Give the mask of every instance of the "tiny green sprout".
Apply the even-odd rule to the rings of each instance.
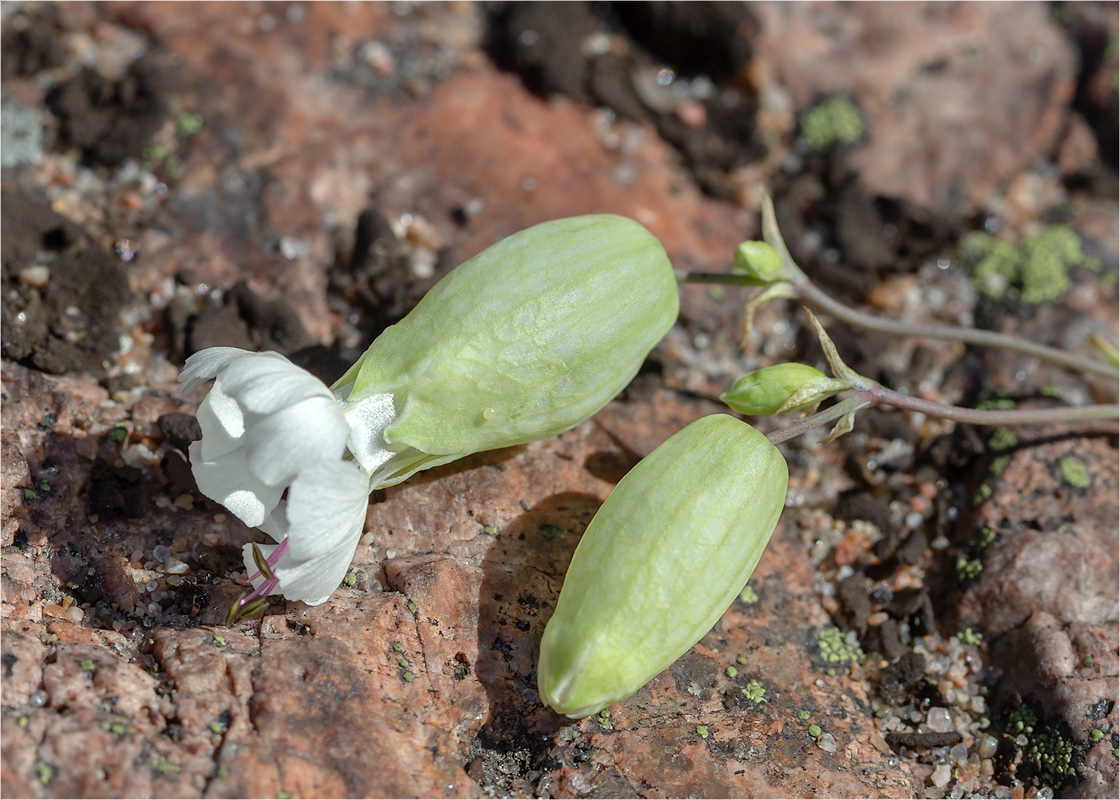
[[[823,732],[822,728],[816,724],[811,724],[808,728],[807,732],[810,737],[815,740],[821,736]]]
[[[765,691],[758,681],[752,679],[741,691],[744,697],[751,702],[757,704],[765,702]]]
[[[401,676],[405,682],[410,682],[414,681],[416,676],[413,672],[409,671],[404,671]]]
[[[112,723],[108,720],[102,720],[99,724],[99,726],[102,730],[109,731]]]
[[[211,641],[214,645],[220,649],[227,647],[227,641],[224,636],[220,634],[215,633],[211,635]]]
[[[993,487],[988,483],[984,481],[978,488],[973,497],[973,504],[979,506],[990,498],[993,493]]]
[[[482,528],[482,534],[492,537],[497,537],[499,534],[499,529],[495,526],[491,525],[487,525]]]
[[[49,495],[51,492],[51,486],[49,482],[45,480],[41,480],[39,487],[39,491],[45,495]]]
[[[849,96],[842,94],[836,94],[821,101],[803,113],[800,119],[800,138],[813,149],[821,153],[837,143],[855,144],[863,138],[865,131],[864,123],[859,109]]]
[[[542,637],[538,669],[538,692],[546,704],[573,719],[587,716],[628,697],[676,660],[703,637],[730,606],[751,575],[775,527],[784,504],[788,478],[786,462],[776,447],[754,428],[728,415],[711,415],[695,421],[665,441],[622,478],[587,527],[572,557],[556,607]],[[696,480],[718,474],[719,480]]]
[[[818,650],[820,657],[826,664],[835,665],[840,665],[852,663],[862,663],[866,656],[863,650],[857,645],[850,643],[838,628],[831,626],[819,631],[816,638]]]
[[[978,558],[969,558],[962,556],[957,559],[955,567],[956,574],[958,581],[962,582],[976,578],[983,571],[983,562]]]
[[[400,667],[405,668],[410,667],[410,663],[407,658],[400,657],[397,662]]]
[[[724,671],[726,676],[729,678],[734,678],[738,675],[738,670],[733,666],[727,666]]]
[[[92,672],[96,671],[96,665],[92,659],[86,658],[81,661],[79,665],[81,669],[88,672]]]
[[[418,609],[417,605],[413,601],[409,601],[407,605],[409,612],[415,615],[417,613]]]
[[[109,725],[108,729],[114,736],[119,738],[127,734],[134,733],[135,729],[130,725],[125,722],[115,722]]]
[[[228,769],[224,766],[219,766],[215,771],[215,777],[221,778],[228,777],[229,773]]]
[[[747,584],[744,587],[740,593],[739,598],[740,602],[749,605],[755,604],[759,600],[759,596],[754,588]]]
[[[19,715],[17,722],[18,726],[22,728],[26,728],[29,723],[29,717],[26,715]]]
[[[1059,463],[1059,469],[1063,479],[1068,485],[1081,489],[1089,487],[1092,481],[1088,471],[1083,461],[1073,456],[1068,456],[1061,459]]]
[[[123,442],[128,437],[128,428],[122,423],[116,423],[108,435],[114,442],[119,443]]]
[[[25,500],[35,500],[39,499],[39,495],[34,489],[28,488],[23,488],[23,496]]]
[[[279,790],[277,793],[277,800],[288,800],[291,798],[291,794],[287,791]]]
[[[747,657],[741,655],[736,657],[736,663],[741,666],[748,663]]]
[[[1095,658],[1091,655],[1087,655],[1083,657],[1082,663],[1084,667],[1092,667],[1095,663]]]
[[[596,716],[596,722],[601,729],[605,731],[613,731],[614,728],[610,718],[610,713],[608,709],[604,708]]]
[[[216,734],[221,734],[225,731],[225,726],[218,720],[211,720],[208,726],[211,731]]]
[[[746,415],[770,415],[789,412],[814,407],[823,400],[852,387],[848,382],[831,378],[813,367],[795,362],[777,364],[751,372],[736,379],[728,390],[720,395],[720,400],[737,412]]]
[[[698,735],[703,739],[708,739],[710,735],[710,731],[709,726],[705,725],[698,725],[695,729],[696,734]]]
[[[966,645],[978,645],[982,643],[983,639],[983,635],[975,631],[970,627],[966,627],[958,632],[957,637],[960,642]]]
[[[797,710],[797,716],[801,721],[806,721],[811,718],[811,713],[807,710]]]
[[[178,765],[173,764],[169,762],[161,756],[156,756],[151,761],[152,768],[164,775],[180,772],[182,768]]]
[[[353,588],[357,585],[358,577],[356,572],[350,569],[345,575],[342,582],[343,586],[347,588]]]
[[[404,647],[402,643],[398,642],[395,642],[391,645],[394,652],[400,653],[404,651]]]
[[[1088,737],[1090,742],[1095,743],[1100,741],[1105,738],[1104,732],[1098,729],[1092,729],[1090,732]]]
[[[790,279],[784,269],[782,259],[770,244],[760,241],[748,241],[740,244],[736,249],[734,258],[741,271],[763,283],[769,283]]]
[[[33,766],[40,783],[45,786],[50,783],[55,774],[55,770],[52,766],[40,761]]]

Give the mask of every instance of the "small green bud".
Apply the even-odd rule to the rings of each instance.
[[[442,279],[403,320],[385,330],[332,389],[344,405],[366,403],[383,424],[371,442],[350,442],[350,449],[367,470],[387,462],[375,452],[393,455],[378,487],[399,483],[417,470],[442,464],[471,453],[525,443],[563,432],[599,411],[632,380],[648,354],[676,320],[679,305],[677,283],[669,260],[659,241],[636,221],[612,215],[591,215],[545,222],[507,237],[459,266]]]
[[[752,573],[774,529],[784,504],[789,472],[777,448],[750,426],[727,415],[712,415],[693,422],[655,449],[621,480],[586,529],[572,559],[556,607],[542,638],[537,685],[543,702],[571,718],[582,718],[629,696],[700,641],[732,603]]]
[[[740,244],[735,250],[735,259],[739,268],[748,275],[764,283],[770,283],[779,281],[788,280],[781,258],[772,246],[762,241],[748,241]]]
[[[727,391],[720,395],[720,399],[738,413],[749,415],[768,415],[792,411],[810,407],[833,395],[851,387],[846,382],[830,378],[819,370],[804,364],[789,362],[759,369],[738,378]]]

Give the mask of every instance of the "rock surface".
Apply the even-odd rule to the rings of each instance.
[[[791,441],[788,510],[744,595],[689,653],[635,695],[598,716],[573,723],[541,706],[536,694],[536,650],[582,530],[623,474],[675,430],[722,407],[714,398],[742,371],[788,359],[824,364],[801,314],[779,302],[763,306],[741,351],[743,293],[684,285],[681,320],[625,393],[594,418],[551,440],[469,457],[373,495],[350,579],[321,607],[275,602],[262,620],[224,626],[242,571],[240,545],[264,538],[197,493],[185,458],[197,396],[173,396],[182,357],[211,343],[280,350],[329,381],[450,268],[505,235],[544,219],[609,210],[649,226],[680,269],[723,271],[738,241],[758,234],[756,183],[773,186],[792,249],[827,273],[860,273],[843,286],[881,313],[956,324],[977,316],[1018,335],[1083,352],[1093,332],[1117,340],[1115,159],[1102,165],[1109,96],[1091,88],[1108,66],[1089,47],[1116,18],[1081,12],[1063,29],[1043,6],[762,4],[690,33],[699,43],[726,27],[715,98],[661,105],[633,69],[670,66],[697,92],[696,56],[665,43],[660,4],[636,4],[620,17],[583,7],[581,46],[588,81],[543,95],[498,64],[496,10],[473,5],[111,3],[5,9],[4,95],[42,113],[47,151],[4,167],[3,411],[0,462],[3,705],[0,780],[5,795],[42,797],[441,796],[947,796],[955,788],[1035,797],[1041,784],[1078,796],[1117,797],[1117,469],[1115,429],[1084,425],[1035,428],[995,447],[997,433],[891,413],[865,414],[854,433],[823,449]],[[1115,387],[1005,354],[982,355],[950,345],[846,335],[830,326],[853,366],[922,396],[970,404],[987,389],[1032,402],[1115,402]],[[982,301],[952,254],[967,216],[998,221],[1013,244],[1051,222],[1069,222],[1102,268],[1071,270],[1072,289],[1058,301],[1028,308],[1011,299]],[[814,154],[798,139],[796,116],[833,91],[854,97],[867,127],[861,142]],[[1070,754],[1066,773],[1030,756],[1043,734]],[[1016,744],[1011,718],[1024,706],[1038,717],[1033,740]],[[950,766],[950,741],[980,755],[990,733],[1000,751]],[[1076,75],[1079,51],[1096,57],[1083,91]],[[98,122],[76,140],[82,113]],[[618,97],[617,115],[592,104]],[[982,566],[962,579],[959,560]]]

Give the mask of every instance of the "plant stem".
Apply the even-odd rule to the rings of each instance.
[[[973,328],[917,323],[878,317],[849,307],[830,296],[814,284],[803,274],[793,276],[789,282],[797,299],[813,306],[854,327],[896,335],[946,340],[1002,349],[1027,355],[1065,367],[1074,371],[1096,375],[1114,380],[1120,377],[1120,371],[1104,361],[1072,354],[1062,350],[990,331]],[[697,273],[677,270],[678,280],[689,283],[756,286],[760,283],[750,276],[722,273]]]
[[[868,388],[851,395],[834,405],[782,429],[767,434],[767,438],[775,444],[800,436],[812,429],[839,419],[849,413],[870,405],[886,405],[968,424],[985,425],[1022,425],[1097,420],[1120,420],[1120,405],[1108,404],[1051,408],[992,410],[972,409],[936,403],[892,390],[876,383]]]
[[[813,283],[794,261],[778,228],[773,203],[768,193],[764,193],[762,209],[762,230],[764,239],[781,258],[786,280],[790,284],[797,299],[815,306],[854,327],[897,335],[954,341],[1017,352],[1057,364],[1074,371],[1096,375],[1114,380],[1120,379],[1120,369],[1102,360],[1075,355],[1060,349],[1023,340],[995,332],[972,328],[932,324],[913,323],[874,316],[849,307],[829,295]],[[750,286],[766,285],[764,281],[745,275],[677,271],[678,280],[685,282]]]
[[[1011,409],[973,409],[941,404],[895,391],[877,384],[859,393],[872,403],[891,406],[968,424],[985,425],[1014,425],[1097,420],[1120,420],[1120,405],[1106,404],[1049,408]]]
[[[788,426],[765,435],[772,444],[777,444],[797,437],[815,428],[838,419],[869,404],[862,392],[850,396],[830,407],[824,410],[811,415]]]

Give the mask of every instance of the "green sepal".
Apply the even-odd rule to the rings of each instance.
[[[720,400],[739,413],[747,415],[767,415],[785,413],[815,406],[823,400],[849,388],[846,382],[830,378],[819,370],[804,364],[790,362],[774,365],[751,372],[736,379],[728,390],[720,395]]]
[[[350,401],[377,395],[392,396],[395,412],[383,438],[402,460],[393,483],[416,471],[474,452],[524,443],[560,433],[596,413],[630,382],[648,354],[675,321],[679,308],[677,283],[670,263],[659,241],[635,221],[612,215],[588,215],[543,223],[510,236],[460,265],[439,282],[404,319],[384,331],[355,365],[332,387]]]
[[[774,530],[785,501],[788,473],[784,457],[764,436],[745,423],[727,415],[713,415],[694,422],[661,444],[620,481],[587,528],[573,556],[553,615],[544,631],[538,668],[538,688],[543,702],[572,718],[586,717],[630,695],[676,660],[708,632],[745,586]]]

